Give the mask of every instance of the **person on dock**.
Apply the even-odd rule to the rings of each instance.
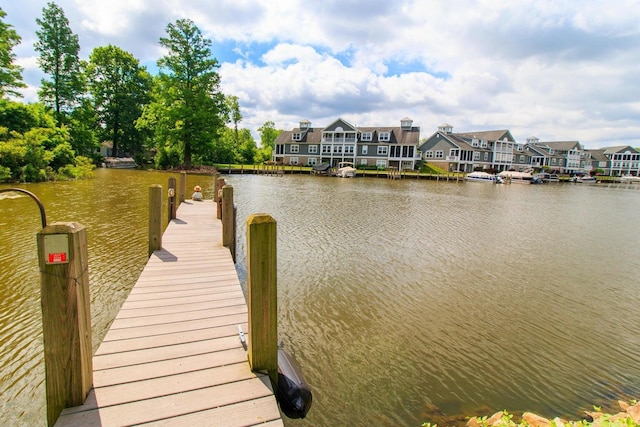
[[[201,187],[199,186],[195,186],[194,188],[194,192],[192,195],[192,200],[197,201],[201,201],[203,200],[203,196],[201,192]]]

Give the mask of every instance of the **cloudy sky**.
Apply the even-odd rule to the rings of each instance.
[[[244,120],[240,125],[255,131],[266,121],[273,121],[278,129],[292,129],[302,119],[309,119],[314,127],[326,126],[339,117],[359,126],[397,126],[403,117],[411,117],[425,139],[442,123],[452,124],[455,133],[508,128],[519,143],[534,135],[544,141],[578,140],[588,148],[622,145],[640,146],[640,2],[636,0],[528,1],[462,0],[58,0],[80,41],[82,58],[87,58],[94,47],[113,44],[131,53],[153,72],[157,70],[155,63],[162,54],[158,44],[167,24],[181,18],[190,18],[213,43],[213,55],[219,60],[223,93],[238,96]],[[22,44],[14,49],[29,88],[23,92],[25,101],[33,101],[41,78],[33,48],[38,19],[47,0],[0,0],[0,6],[7,14],[4,20],[22,36]]]

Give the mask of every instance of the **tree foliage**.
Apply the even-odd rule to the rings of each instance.
[[[271,121],[267,121],[258,129],[261,139],[261,148],[259,151],[258,156],[260,161],[267,161],[271,159],[273,150],[275,146],[275,141],[278,136],[282,131],[275,128],[275,124]]]
[[[34,45],[35,50],[39,53],[38,63],[43,72],[50,76],[50,80],[42,79],[39,94],[41,101],[54,109],[56,124],[61,125],[64,121],[64,114],[69,112],[80,103],[80,99],[85,91],[85,87],[81,63],[79,56],[80,47],[78,37],[72,31],[62,8],[51,2],[43,9],[43,19],[36,19],[36,23],[40,26],[40,30],[36,31],[38,40]]]
[[[211,145],[218,137],[218,132],[224,124],[225,110],[224,96],[219,87],[220,77],[217,71],[218,61],[212,56],[210,40],[204,38],[200,30],[190,19],[180,19],[166,27],[167,37],[160,38],[160,44],[168,53],[158,60],[159,71],[154,92],[154,100],[145,110],[143,117],[139,122],[140,126],[153,127],[157,148],[180,153],[183,162],[188,168],[192,163],[192,156],[206,157],[213,152]]]
[[[99,134],[102,139],[113,141],[113,154],[116,158],[123,152],[133,152],[140,151],[142,147],[142,138],[139,130],[135,127],[135,123],[142,113],[143,108],[150,100],[152,81],[152,77],[133,55],[115,46],[109,45],[105,47],[96,47],[91,54],[87,71],[89,85],[100,130]]]
[[[12,26],[4,22],[4,18],[6,17],[6,13],[0,7],[0,98],[10,95],[19,97],[20,93],[16,89],[22,88],[27,86],[22,82],[22,68],[15,63],[16,56],[13,52],[13,48],[21,42],[21,38],[13,28]]]

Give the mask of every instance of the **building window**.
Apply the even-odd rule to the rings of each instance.
[[[363,132],[361,135],[361,141],[372,141],[372,132]]]
[[[311,154],[316,154],[318,151],[318,146],[316,145],[310,145],[308,148],[308,152]]]
[[[331,146],[329,145],[323,145],[322,148],[322,153],[325,154],[330,154],[331,152]]]
[[[432,150],[429,150],[424,153],[424,157],[425,159],[432,158],[434,154]]]
[[[291,147],[290,152],[293,153],[299,153],[299,145],[295,144],[292,144]]]
[[[380,146],[378,147],[377,148],[377,154],[380,155],[387,155],[388,153],[388,146]]]
[[[488,161],[489,159],[489,154],[490,153],[486,152],[484,154],[484,161]]]
[[[298,157],[291,157],[289,163],[293,165],[297,165],[298,163]]]
[[[366,145],[362,146],[361,150],[361,154],[366,155],[368,154],[368,147],[369,146]]]
[[[474,151],[473,160],[475,161],[479,161],[480,159],[480,155],[481,153],[476,151],[475,153]]]
[[[293,141],[300,141],[302,138],[302,133],[300,132],[295,132],[292,137]]]
[[[440,150],[439,150],[435,152],[435,158],[440,159],[442,159],[444,156],[444,151]]]
[[[380,132],[378,135],[378,141],[385,142],[391,141],[390,140],[390,132]]]
[[[308,159],[308,164],[313,166],[317,164],[317,158],[312,157]]]
[[[382,160],[376,160],[376,166],[379,168],[386,168],[386,160],[380,159]]]
[[[519,158],[519,163],[524,163],[525,161],[525,157],[524,155],[520,155]]]
[[[401,147],[397,146],[394,146],[390,147],[390,157],[401,157]]]
[[[361,165],[365,165],[366,167],[367,163],[367,159],[360,159],[360,163]]]
[[[340,145],[335,145],[333,148],[333,152],[336,153],[342,153],[342,148],[344,148]]]
[[[344,153],[347,154],[354,154],[354,146],[350,145],[351,146],[345,146],[344,149]]]
[[[551,164],[554,165],[556,165],[556,159],[554,158],[551,159]]]

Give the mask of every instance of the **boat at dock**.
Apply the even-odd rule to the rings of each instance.
[[[497,184],[499,183],[503,183],[503,179],[493,174],[481,171],[476,171],[468,174],[465,178],[467,181],[486,182]]]
[[[351,178],[355,177],[357,170],[352,162],[340,162],[337,169],[335,173],[336,176],[344,178]]]
[[[559,176],[556,174],[549,173],[545,172],[542,172],[537,174],[533,175],[534,177],[539,179],[544,183],[558,183],[559,181]]]
[[[632,175],[628,174],[630,175],[624,175],[620,177],[620,182],[623,183],[640,183],[640,176],[636,176]]]
[[[535,183],[539,183],[538,180],[534,180],[533,175],[529,172],[507,171],[503,171],[498,174],[499,178],[500,177],[507,183],[530,184]]]

